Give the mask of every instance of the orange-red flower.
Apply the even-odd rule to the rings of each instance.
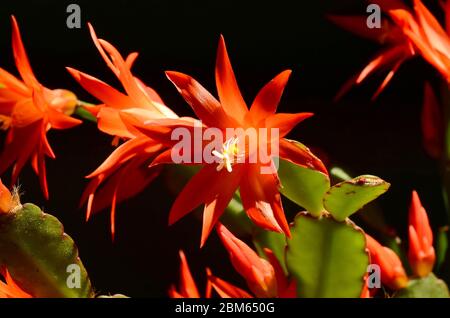
[[[342,96],[353,84],[359,84],[371,74],[377,71],[389,71],[387,76],[375,94],[374,98],[385,88],[403,62],[412,57],[419,54],[439,72],[446,81],[450,83],[450,39],[448,34],[450,17],[450,2],[446,1],[443,7],[445,13],[447,30],[445,30],[434,16],[423,4],[421,0],[414,0],[413,11],[400,0],[376,0],[370,2],[379,4],[382,10],[389,18],[383,25],[382,29],[370,29],[365,25],[366,17],[331,17],[336,23],[351,31],[369,38],[377,40],[388,46],[374,59],[354,78],[345,85],[338,96]]]
[[[397,290],[406,287],[408,283],[408,278],[401,262],[399,258],[396,253],[387,247],[383,246],[370,236],[366,233],[367,248],[369,251],[371,263],[376,264],[380,266],[381,274],[381,280],[383,284],[394,290]]]
[[[289,282],[278,260],[270,249],[263,249],[268,259],[268,260],[261,257],[245,243],[233,235],[226,227],[219,223],[217,226],[217,232],[229,254],[232,264],[235,269],[246,281],[249,288],[256,297],[262,298],[285,297],[283,298],[296,297],[296,286],[294,281]]]
[[[15,183],[21,170],[26,162],[30,161],[34,170],[39,177],[44,196],[48,199],[48,190],[46,176],[45,156],[56,158],[50,146],[46,134],[51,129],[65,129],[73,127],[81,123],[81,121],[70,117],[77,103],[77,98],[72,92],[61,89],[49,89],[40,84],[33,72],[23,45],[16,18],[12,17],[12,44],[15,63],[21,78],[17,78],[0,67],[0,117],[1,129],[8,131],[4,148],[0,156],[0,174],[4,173],[9,167],[13,165],[11,182]]]
[[[254,163],[247,160],[239,161],[239,156],[248,158],[260,150],[264,141],[250,151],[247,143],[240,149],[240,135],[229,136],[220,149],[216,149],[211,153],[223,161],[219,164],[202,161],[203,167],[189,182],[178,196],[171,209],[169,219],[171,225],[200,205],[205,203],[201,244],[203,244],[236,191],[239,187],[243,205],[249,217],[257,224],[267,229],[290,234],[289,227],[284,214],[278,189],[280,185],[275,168],[268,174],[260,173],[264,162],[271,161],[271,157],[261,158],[260,155]],[[215,128],[226,134],[227,129],[254,129],[258,135],[258,128],[278,129],[279,135],[276,139],[279,145],[279,156],[296,164],[328,173],[320,160],[305,147],[299,147],[284,138],[298,123],[312,115],[311,113],[284,114],[275,114],[277,107],[291,71],[284,71],[277,76],[260,91],[249,110],[241,95],[228,56],[223,37],[220,37],[215,70],[217,88],[220,102],[193,78],[184,74],[170,71],[166,74],[205,126]],[[155,130],[161,131],[160,122],[143,125],[135,122],[127,115],[128,121],[150,137],[155,137]],[[177,150],[172,146],[155,159],[153,164],[166,163],[173,163],[172,153]],[[170,144],[170,130],[186,123],[172,122],[167,125],[169,129],[164,134]],[[276,138],[259,135],[255,139],[264,138],[268,145]],[[190,140],[194,145],[197,141],[202,145],[203,140]],[[202,155],[206,148],[200,148]]]
[[[435,261],[435,251],[433,247],[433,235],[426,212],[420,201],[419,197],[416,191],[413,191],[411,203],[409,211],[409,244],[408,259],[414,274],[420,277],[427,276],[432,271]]]
[[[32,296],[21,289],[17,284],[12,278],[7,269],[4,269],[1,273],[5,280],[5,282],[4,283],[1,279],[0,282],[0,298],[32,298]]]
[[[286,276],[278,260],[270,249],[264,249],[268,260],[262,258],[246,244],[234,236],[226,227],[219,223],[217,226],[217,232],[229,254],[232,264],[235,269],[246,281],[248,286],[252,293],[250,293],[228,282],[213,275],[209,268],[206,269],[207,275],[206,298],[210,297],[212,288],[216,291],[219,296],[223,298],[272,298],[276,297],[285,298],[292,298],[296,297],[296,285],[294,281],[289,281]],[[169,292],[170,297],[175,298],[201,298],[200,294],[194,281],[186,260],[184,253],[180,250],[180,257],[181,261],[180,270],[180,284],[178,288],[171,286]]]
[[[89,24],[90,33],[96,46],[107,65],[119,79],[126,94],[91,76],[71,68],[66,68],[73,76],[88,92],[101,101],[102,105],[86,108],[97,117],[99,129],[115,137],[115,140],[122,139],[127,140],[115,150],[94,172],[87,176],[91,180],[86,189],[81,200],[83,204],[87,202],[87,220],[92,212],[99,211],[111,205],[111,231],[114,236],[115,229],[115,213],[116,203],[131,197],[143,190],[159,173],[159,168],[147,168],[151,161],[163,148],[161,143],[144,135],[138,130],[124,123],[119,113],[124,111],[135,115],[139,122],[144,123],[149,120],[168,118],[174,119],[179,117],[167,107],[156,92],[134,76],[131,72],[131,68],[137,57],[137,53],[130,53],[125,60],[114,46],[102,39],[98,39],[92,26]]]

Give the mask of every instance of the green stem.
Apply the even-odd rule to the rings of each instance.
[[[94,106],[96,105],[92,104],[79,100],[78,101],[78,102],[74,112],[74,114],[83,119],[91,122],[95,122],[96,124],[97,120],[96,117],[91,114],[88,110],[86,110],[85,106]]]

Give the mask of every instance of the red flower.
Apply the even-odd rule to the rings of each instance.
[[[2,273],[5,279],[5,283],[0,280],[0,298],[32,298],[32,296],[21,289],[12,278],[7,269],[5,269]]]
[[[371,263],[376,264],[380,266],[381,274],[381,280],[383,284],[394,290],[397,290],[406,287],[408,283],[408,278],[401,262],[396,253],[387,247],[383,246],[370,236],[366,234],[367,248],[369,251]]]
[[[398,0],[377,0],[371,2],[378,3],[383,11],[390,19],[385,22],[381,29],[368,29],[365,23],[366,18],[344,17],[331,17],[333,21],[345,28],[365,37],[377,40],[388,46],[374,59],[354,78],[345,85],[337,97],[341,97],[345,93],[355,84],[359,84],[371,74],[377,71],[389,71],[387,76],[375,94],[374,98],[386,87],[403,62],[412,57],[419,54],[429,63],[438,70],[447,82],[450,82],[450,39],[448,34],[429,10],[423,4],[420,0],[414,0],[414,11]],[[450,5],[447,1],[444,7],[446,22],[450,21]]]
[[[0,156],[0,174],[2,174],[13,164],[11,183],[15,184],[21,170],[26,162],[30,161],[34,170],[39,177],[44,197],[49,198],[46,176],[45,156],[56,158],[48,142],[46,134],[51,129],[65,129],[73,127],[81,123],[81,121],[70,117],[77,103],[77,97],[69,91],[60,89],[50,90],[39,83],[34,74],[29,63],[23,44],[16,19],[12,16],[12,44],[16,67],[21,75],[21,80],[0,67],[0,113],[1,129],[8,130],[4,149]]]
[[[258,147],[251,149],[246,145],[240,149],[242,138],[238,134],[227,139],[221,147],[211,152],[220,160],[219,164],[202,161],[204,166],[189,182],[178,196],[170,211],[169,224],[174,223],[200,205],[205,204],[203,216],[203,227],[201,241],[202,246],[209,234],[238,188],[247,214],[256,224],[267,229],[290,234],[288,224],[285,217],[278,189],[280,185],[277,173],[273,168],[269,174],[260,173],[265,161],[271,162],[271,158],[259,158],[255,163],[240,162],[239,159],[248,158],[258,152],[262,143],[258,143]],[[241,130],[265,128],[269,131],[273,128],[279,130],[278,142],[279,146],[279,156],[301,166],[316,169],[326,174],[326,169],[320,160],[305,147],[301,148],[284,138],[298,123],[312,115],[311,113],[279,114],[275,113],[283,91],[291,72],[285,71],[278,75],[260,91],[249,110],[240,93],[228,56],[223,38],[221,36],[217,55],[216,68],[216,81],[220,102],[216,99],[192,77],[178,72],[166,72],[169,78],[205,126],[219,129],[225,136],[227,128]],[[161,134],[161,121],[144,125],[134,122],[131,116],[127,116],[128,121],[150,137],[163,136],[171,146],[156,159],[153,164],[166,163],[173,163],[172,153],[177,151],[172,140],[170,140],[171,130],[187,123],[173,121],[167,124],[168,130]],[[268,145],[276,138],[258,135],[253,137],[257,140],[265,137]],[[194,144],[198,142],[202,144],[202,140],[190,140]],[[205,148],[200,148],[202,155]]]
[[[144,84],[131,73],[131,68],[137,57],[137,53],[131,53],[125,60],[114,46],[102,39],[98,39],[92,26],[89,24],[90,33],[97,48],[108,66],[120,81],[126,93],[122,93],[105,83],[89,75],[71,68],[67,68],[77,81],[91,94],[101,101],[102,105],[86,108],[97,117],[99,129],[113,136],[115,141],[122,139],[127,141],[121,145],[93,172],[86,177],[91,180],[84,193],[81,202],[82,204],[87,203],[87,220],[93,212],[97,212],[111,205],[111,232],[114,237],[115,229],[115,213],[116,203],[131,197],[142,191],[159,173],[159,168],[147,168],[157,154],[162,150],[163,146],[160,142],[146,136],[136,129],[123,122],[120,113],[127,112],[135,115],[138,121],[142,123],[151,120],[169,118],[179,118],[163,102],[155,91]]]
[[[217,226],[217,232],[229,254],[231,262],[236,270],[246,281],[249,288],[256,297],[262,298],[285,297],[296,297],[296,288],[294,281],[289,282],[279,262],[271,250],[265,249],[266,256],[268,257],[268,261],[261,257],[245,243],[233,235],[226,227],[219,223]]]
[[[426,211],[421,204],[419,197],[416,191],[413,191],[411,204],[409,212],[409,244],[408,259],[414,274],[420,277],[427,276],[432,271],[435,261],[435,252],[433,246],[433,237]]]

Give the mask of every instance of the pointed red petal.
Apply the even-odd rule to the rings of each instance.
[[[269,116],[266,120],[265,125],[268,129],[274,128],[278,128],[278,137],[281,138],[285,137],[295,126],[304,120],[314,115],[311,113],[300,113],[292,114],[282,113],[278,113]]]
[[[266,229],[279,232],[283,232],[288,236],[290,236],[290,232],[288,224],[285,217],[278,188],[280,186],[276,175],[270,174],[262,174],[261,171],[262,167],[260,165],[252,164],[247,166],[247,173],[243,177],[240,186],[240,192],[243,205],[249,217],[258,225]]]
[[[237,84],[235,77],[228,55],[224,39],[222,35],[220,37],[218,49],[217,53],[215,74],[218,93],[223,108],[228,115],[234,118],[239,122],[242,122],[248,110]]]
[[[258,123],[262,120],[271,115],[275,114],[277,107],[279,103],[285,87],[290,76],[292,70],[286,70],[278,75],[262,88],[255,99],[250,109],[250,114],[253,119],[254,123]]]
[[[231,174],[224,169],[216,174],[218,175],[217,180],[220,184],[220,186],[213,190],[218,192],[207,198],[203,214],[203,223],[201,241],[201,247],[203,246],[212,230],[228,205],[239,186],[241,180],[242,168],[240,165],[235,165]]]
[[[214,289],[219,295],[222,298],[255,298],[242,289],[239,288],[217,277],[211,275],[209,279]]]
[[[250,294],[242,289],[235,286],[213,275],[209,272],[208,275],[208,279],[214,289],[219,295],[222,298],[254,298]]]
[[[214,192],[216,186],[215,185],[221,181],[218,178],[218,173],[213,165],[207,165],[201,169],[198,173],[193,176],[188,183],[178,195],[172,206],[169,216],[169,225],[173,224],[203,203],[204,203],[211,197]]]
[[[29,62],[22,40],[18,24],[14,16],[11,16],[11,22],[13,30],[12,35],[12,43],[14,56],[17,68],[21,76],[24,81],[29,87],[33,87],[40,86],[39,82],[36,79]]]
[[[200,295],[188,265],[185,254],[181,249],[179,252],[180,260],[181,260],[180,269],[180,285],[181,293],[187,298],[200,298]]]
[[[230,127],[228,128],[235,127],[234,122],[226,114],[220,103],[202,86],[194,79],[187,75],[177,72],[168,71],[166,74],[169,79],[175,86],[186,101],[192,108],[197,116],[208,126],[214,127],[225,128]]]
[[[116,108],[120,109],[130,107],[132,103],[129,97],[123,94],[115,89],[104,82],[97,79],[96,78],[72,68],[66,67],[67,70],[81,86],[93,96],[100,100],[103,103],[110,107]]]
[[[319,158],[317,157],[304,145],[294,141],[286,139],[280,139],[279,146],[279,154],[281,158],[289,161],[295,164],[322,172],[326,175],[328,175],[327,169]]]

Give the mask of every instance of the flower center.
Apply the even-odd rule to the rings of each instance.
[[[239,139],[240,138],[234,137],[227,140],[222,146],[221,152],[214,150],[212,152],[213,155],[220,159],[220,163],[217,167],[217,171],[221,171],[225,166],[228,172],[232,172],[232,165],[237,162],[237,160],[243,156],[240,152],[238,147]]]

